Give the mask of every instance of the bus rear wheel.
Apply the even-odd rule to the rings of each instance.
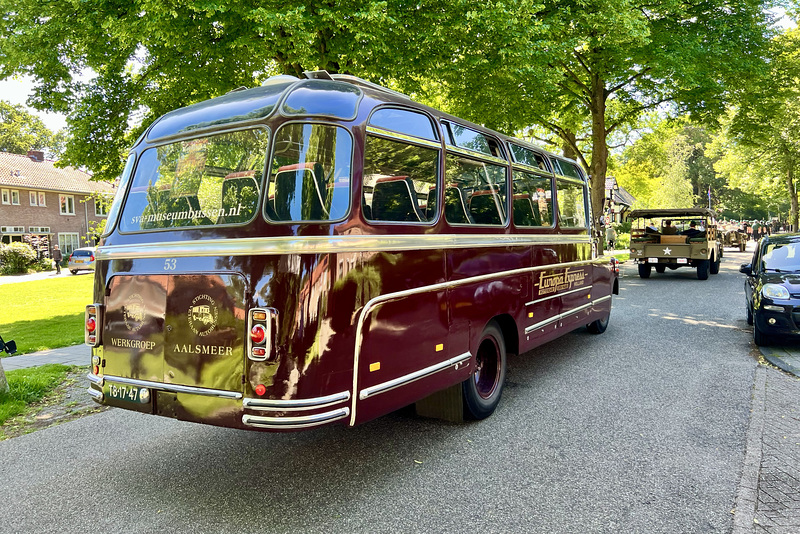
[[[484,330],[481,336],[475,360],[475,367],[471,376],[462,383],[465,417],[477,420],[484,419],[493,413],[500,400],[504,384],[506,372],[506,349],[502,332],[495,321],[491,321]]]

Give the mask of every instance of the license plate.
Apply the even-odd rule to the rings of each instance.
[[[678,264],[687,264],[688,262],[689,261],[685,258],[678,258],[677,261]]]
[[[658,258],[648,258],[648,263],[658,263]]]
[[[84,260],[80,259],[77,259],[73,261],[76,263],[84,263]]]
[[[112,383],[107,383],[107,390],[105,394],[108,398],[127,402],[145,404],[149,402],[150,398],[150,393],[148,389],[129,385],[119,385]]]

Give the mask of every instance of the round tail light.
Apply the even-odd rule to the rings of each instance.
[[[90,317],[86,322],[86,328],[89,333],[94,332],[96,328],[96,320],[92,317]]]
[[[265,339],[266,335],[264,327],[261,325],[256,325],[251,328],[250,335],[252,341],[257,344],[262,343]]]

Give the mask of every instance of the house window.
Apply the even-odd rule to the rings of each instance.
[[[46,207],[46,194],[43,192],[39,192],[38,195],[38,205],[41,207]]]
[[[11,190],[11,201],[12,205],[20,205],[20,195],[18,190]]]
[[[38,200],[37,193],[33,191],[29,191],[29,202],[31,206],[37,206],[38,204]]]
[[[60,207],[60,214],[65,215],[75,215],[74,204],[74,195],[59,195]]]
[[[108,207],[112,199],[107,198],[103,197],[95,197],[94,200],[95,212],[95,216],[102,217],[106,217],[108,214]]]
[[[10,191],[7,189],[2,189],[2,204],[10,204]]]
[[[75,249],[80,248],[79,241],[79,233],[58,233],[58,243],[64,257],[68,257]]]

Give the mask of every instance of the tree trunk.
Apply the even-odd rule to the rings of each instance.
[[[605,183],[608,158],[607,135],[605,121],[606,100],[607,96],[603,79],[592,73],[592,85],[590,99],[590,107],[592,118],[592,156],[589,170],[591,182],[592,212],[593,221],[596,222],[603,212],[605,195]]]
[[[0,394],[9,392],[9,387],[2,363],[2,358],[0,358]]]
[[[794,232],[798,231],[798,196],[794,184],[794,162],[790,160],[787,165],[786,184],[787,190],[789,194],[791,207],[790,218],[792,222],[792,228]]]

